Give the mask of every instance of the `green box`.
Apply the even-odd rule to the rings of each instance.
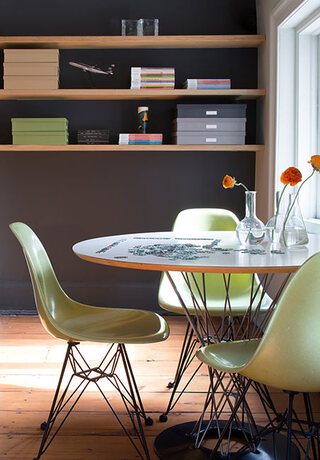
[[[66,132],[13,132],[12,135],[14,145],[63,145],[68,144],[68,133]]]
[[[33,132],[66,131],[68,128],[68,120],[65,118],[11,118],[12,128],[12,132],[18,131],[21,132]]]

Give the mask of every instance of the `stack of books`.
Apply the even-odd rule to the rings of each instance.
[[[187,79],[184,83],[184,88],[189,89],[230,89],[231,87],[231,80],[229,79]]]
[[[246,124],[246,104],[177,104],[177,117],[174,121],[174,140],[176,144],[198,144],[202,145],[207,144],[245,144]]]
[[[61,145],[68,144],[68,120],[65,118],[11,118],[12,128],[12,134],[13,144],[18,145],[42,145],[57,144]]]
[[[109,135],[110,133],[108,129],[82,129],[77,131],[77,143],[80,144],[108,144],[109,142]]]
[[[153,68],[139,67],[131,67],[131,89],[159,88],[174,88],[175,82],[175,68],[166,68],[162,67],[158,68],[154,67]]]
[[[144,144],[148,145],[151,144],[162,144],[162,141],[163,135],[159,133],[146,134],[138,133],[122,133],[120,134],[119,135],[119,144],[129,145],[132,144],[132,145],[137,144],[143,145]]]
[[[4,78],[4,89],[57,89],[59,85],[59,49],[4,49]]]

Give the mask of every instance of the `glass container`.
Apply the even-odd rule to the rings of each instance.
[[[256,216],[256,191],[245,191],[245,215],[244,219],[239,222],[236,228],[236,232],[238,239],[242,245],[249,246],[256,245],[260,244],[263,240],[265,235],[265,227],[263,223]]]

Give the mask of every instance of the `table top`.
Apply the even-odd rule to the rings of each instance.
[[[158,232],[154,233],[140,233],[109,236],[91,239],[77,243],[73,247],[73,251],[81,258],[96,263],[119,267],[160,271],[172,271],[218,273],[287,273],[296,271],[304,262],[314,254],[320,251],[320,235],[309,235],[309,241],[308,245],[285,248],[276,248],[267,243],[256,246],[245,248],[239,244],[235,232],[199,232],[190,234],[173,232]]]

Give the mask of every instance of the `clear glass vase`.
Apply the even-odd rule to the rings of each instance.
[[[268,221],[266,225],[266,235],[269,241],[274,244],[279,245],[283,244],[282,231],[283,233],[283,227],[288,208],[289,203],[287,194],[283,194],[281,198],[281,192],[276,192],[276,198],[275,215],[271,217]]]
[[[308,244],[309,240],[305,225],[299,204],[298,197],[294,194],[289,194],[289,201],[288,208],[285,220],[283,225],[282,240],[284,245],[288,247],[292,246]]]
[[[248,246],[257,245],[263,241],[265,233],[265,227],[263,223],[256,216],[256,191],[245,191],[245,215],[244,219],[239,222],[236,228],[236,232],[238,239],[242,245]]]

